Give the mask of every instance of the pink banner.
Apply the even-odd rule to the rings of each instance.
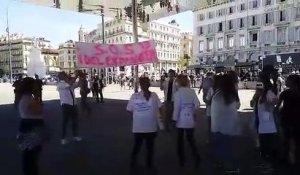
[[[135,65],[140,64],[157,62],[157,56],[154,41],[150,40],[144,42],[125,44],[110,44],[88,43],[80,42],[76,43],[76,52],[78,60],[78,67],[93,67],[97,68],[108,67],[113,67],[131,65]]]

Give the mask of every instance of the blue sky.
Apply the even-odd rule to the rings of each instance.
[[[51,41],[52,45],[56,47],[58,44],[70,39],[77,40],[77,32],[82,24],[88,31],[95,29],[100,22],[101,21],[100,16],[84,14],[82,14],[70,11],[60,10],[52,8],[33,5],[14,1],[15,0],[0,0],[0,35],[6,34],[6,13],[8,8],[9,18],[10,33],[18,33],[23,34],[26,36],[43,37]],[[167,22],[174,19],[179,23],[183,31],[192,31],[193,27],[193,21],[192,12],[186,12],[178,15],[160,19],[160,21]]]

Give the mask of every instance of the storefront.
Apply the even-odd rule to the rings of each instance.
[[[300,65],[300,53],[281,53],[283,54],[270,55],[266,55],[264,59],[263,57],[262,64],[263,66],[268,65],[272,65],[279,70],[283,74],[289,74],[293,72],[299,71]]]

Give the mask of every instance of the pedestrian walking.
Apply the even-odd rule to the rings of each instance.
[[[15,97],[14,104],[17,109],[18,105],[18,104],[21,97],[21,93],[22,81],[23,80],[22,75],[19,75],[17,80],[14,82],[12,86],[14,87],[14,91]]]
[[[195,166],[198,166],[200,162],[200,155],[199,155],[194,136],[195,121],[196,115],[196,110],[200,107],[200,103],[196,94],[194,90],[189,87],[190,83],[186,75],[180,75],[175,79],[178,85],[178,89],[174,96],[174,107],[173,120],[176,121],[177,133],[177,152],[180,166],[184,166],[186,161],[184,151],[184,135],[185,135],[192,151],[192,155],[194,159]]]
[[[164,123],[164,127],[166,131],[170,131],[171,127],[172,118],[173,112],[173,105],[174,107],[173,99],[174,101],[173,97],[175,93],[177,90],[177,88],[175,80],[175,71],[171,69],[170,69],[168,73],[168,77],[163,83],[161,87],[161,88],[164,92],[164,104],[165,108]]]
[[[21,119],[19,126],[19,133],[17,137],[17,140],[19,147],[22,151],[22,166],[24,175],[39,175],[39,170],[38,165],[40,153],[42,149],[42,145],[46,138],[45,132],[45,128],[43,116],[43,110],[41,105],[39,101],[34,97],[35,79],[27,77],[22,80],[22,86],[20,90],[20,100],[18,104],[18,109]]]
[[[158,115],[161,110],[161,103],[156,93],[149,91],[150,83],[150,79],[145,77],[139,79],[140,87],[141,87],[141,91],[132,95],[128,103],[127,107],[127,111],[129,111],[132,113],[133,121],[132,130],[134,137],[134,144],[133,149],[131,155],[131,167],[133,168],[136,166],[138,153],[139,153],[144,140],[146,143],[147,153],[146,164],[148,168],[153,168],[154,146],[158,125]]]
[[[287,77],[286,83],[287,89],[282,92],[279,97],[279,102],[277,106],[280,107],[282,104],[282,108],[280,108],[280,124],[283,134],[283,155],[284,161],[290,164],[295,164],[296,162],[297,152],[294,152],[291,148],[295,146],[294,144],[295,142],[295,137],[297,137],[297,132],[300,121],[298,116],[300,111],[299,109],[300,105],[300,76],[298,75],[291,75]],[[300,157],[299,153],[298,151],[298,157],[299,155]],[[300,160],[299,156],[298,162]],[[296,158],[295,156],[291,155],[296,155]]]
[[[209,89],[213,87],[213,73],[211,72],[209,72],[207,73],[205,78],[202,78],[202,80],[198,93],[199,95],[202,89],[203,91],[203,98],[202,98],[204,102],[206,101],[206,97],[209,90]]]
[[[80,141],[83,139],[78,135],[78,131],[79,127],[78,124],[79,122],[78,113],[75,96],[74,89],[78,87],[78,85],[75,81],[78,76],[77,71],[74,78],[70,78],[65,72],[60,72],[58,75],[59,81],[57,87],[57,89],[59,93],[60,101],[62,109],[63,118],[62,123],[62,135],[61,144],[65,145],[66,143],[67,145],[68,141],[66,138],[67,130],[67,126],[70,120],[71,120],[72,124],[73,138],[74,141]]]
[[[238,125],[238,110],[240,106],[240,102],[238,94],[232,79],[228,74],[224,74],[220,80],[222,81],[220,84],[220,88],[216,90],[212,98],[211,107],[211,129],[213,136],[213,145],[215,156],[216,162],[218,167],[220,166],[225,168],[226,173],[239,173],[239,168],[238,163],[235,158],[233,151],[235,138],[240,135],[240,128]]]
[[[87,97],[90,92],[90,89],[88,87],[88,83],[87,78],[85,73],[81,72],[79,75],[79,80],[78,84],[79,83],[81,99],[81,110],[83,114],[84,115],[89,116],[91,113],[91,109],[89,105],[87,99],[88,101]]]
[[[42,92],[43,88],[42,90],[43,83],[41,79],[39,79],[39,77],[36,73],[35,78],[35,80],[34,93],[38,101],[42,104]]]
[[[96,99],[96,102],[99,103],[101,102],[102,103],[104,102],[103,95],[103,90],[104,86],[102,78],[100,80],[99,76],[95,76],[93,83],[93,87]],[[100,99],[99,97],[100,94]]]

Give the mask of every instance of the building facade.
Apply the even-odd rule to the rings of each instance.
[[[183,32],[182,34],[181,32],[180,49],[180,59],[187,59],[186,62],[187,60],[187,65],[189,65],[193,64],[191,57],[192,59],[193,57],[193,34],[190,32]]]
[[[77,59],[75,49],[75,43],[73,40],[69,40],[64,43],[60,44],[58,50],[58,58],[59,66],[61,71],[65,71],[67,73],[72,73],[76,70],[77,66]]]
[[[41,48],[41,54],[44,59],[46,67],[46,73],[49,74],[55,74],[60,71],[59,62],[59,53],[58,49],[47,48],[43,48],[42,50]]]
[[[195,62],[197,64],[211,65],[220,62],[226,64],[233,65],[239,62],[257,62],[266,55],[293,52],[299,52],[300,40],[300,1],[296,0],[230,0],[223,2],[216,1],[210,1],[210,5],[194,11],[194,33],[193,50]]]
[[[158,63],[153,64],[153,67],[156,73],[161,73],[166,72],[170,69],[177,71],[179,70],[179,62],[181,51],[180,53],[181,48],[180,47],[181,35],[179,25],[174,21],[172,21],[168,24],[164,24],[160,22],[156,21],[152,21],[149,23],[149,27],[148,31],[150,39],[153,39],[156,43],[156,47],[158,59]]]
[[[41,49],[47,49],[51,48],[50,41],[46,40],[45,38],[41,38],[23,37],[23,35],[17,34],[12,34],[10,37],[11,48],[12,68],[12,72],[13,76],[20,74],[27,74],[27,64],[30,59],[30,53],[31,47],[35,44]],[[10,57],[9,52],[9,45],[8,38],[5,34],[5,36],[0,36],[0,68],[5,74],[9,74],[9,61]]]

